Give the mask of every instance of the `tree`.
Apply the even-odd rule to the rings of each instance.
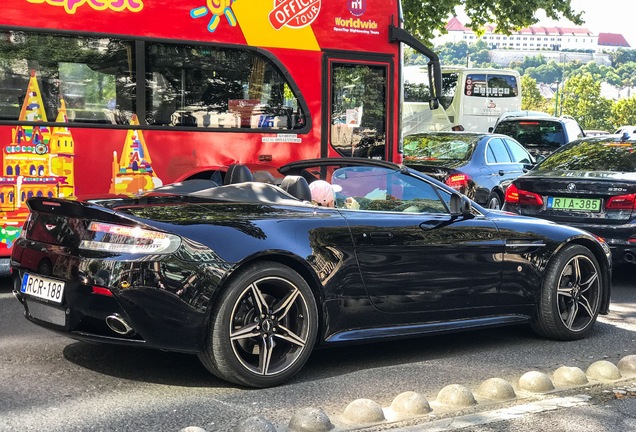
[[[465,24],[479,34],[486,24],[495,24],[500,33],[509,34],[518,29],[537,23],[535,12],[540,9],[544,10],[547,17],[556,20],[565,18],[577,25],[583,25],[582,12],[576,12],[571,9],[571,0],[527,0],[523,1],[493,0],[486,2],[482,0],[429,0],[425,3],[421,0],[402,0],[405,24],[405,28],[423,41],[429,41],[433,39],[436,31],[444,32],[449,16],[455,14],[457,7],[462,6],[470,21]]]
[[[469,55],[469,59],[472,66],[477,67],[490,67],[491,63],[489,45],[481,39],[474,44],[471,44],[468,48]]]
[[[449,42],[444,44],[436,49],[438,55],[442,64],[447,65],[465,65],[468,53],[468,45],[464,40],[459,42]]]
[[[628,125],[632,125],[636,124],[636,96],[632,97],[618,100],[612,108],[612,116],[615,122],[616,122],[614,126]]]
[[[561,80],[562,74],[562,68],[554,61],[552,60],[547,63],[541,65],[535,68],[529,68],[525,70],[524,75],[528,75],[533,78],[538,82],[547,83],[554,83]]]
[[[629,62],[636,62],[636,50],[630,49],[625,49],[621,48],[614,52],[610,53],[610,57],[612,61],[612,65],[615,67],[618,67],[623,64]]]
[[[602,97],[600,93],[601,88],[599,81],[589,74],[574,76],[566,81],[563,91],[562,108],[564,114],[573,116],[584,129],[601,129],[606,130],[614,128],[611,119],[613,101]]]
[[[541,111],[551,113],[550,104],[548,100],[542,96],[538,88],[536,80],[526,75],[521,77],[522,99],[522,110]]]

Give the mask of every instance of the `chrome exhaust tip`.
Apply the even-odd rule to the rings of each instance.
[[[108,327],[113,331],[118,334],[123,335],[129,335],[133,332],[133,328],[120,316],[115,314],[107,316],[105,320]]]
[[[628,263],[633,263],[636,261],[636,257],[633,253],[629,252],[626,252],[623,257],[624,260]]]

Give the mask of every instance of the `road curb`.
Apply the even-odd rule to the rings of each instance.
[[[603,385],[636,376],[636,355],[627,355],[619,360],[617,366],[606,360],[595,361],[584,371],[577,367],[560,366],[552,375],[538,371],[527,371],[514,384],[497,377],[484,380],[473,393],[468,387],[458,384],[452,384],[445,387],[438,393],[436,399],[429,402],[422,392],[408,391],[398,394],[389,407],[384,408],[372,399],[358,399],[351,402],[341,414],[326,415],[320,408],[312,407],[304,408],[295,413],[287,425],[276,425],[261,416],[251,417],[241,422],[232,432],[336,432],[381,427],[408,430],[413,427],[400,428],[400,422],[421,420],[417,430],[451,430],[443,427],[447,420],[437,420],[441,416],[452,416],[455,412],[459,417],[454,417],[452,429],[458,429],[457,425],[481,419],[485,422],[494,421],[492,415],[477,413],[462,415],[462,409],[493,406],[504,401],[524,400],[539,396],[554,395],[558,392],[597,385]],[[517,416],[523,412],[543,411],[576,404],[587,403],[588,397],[583,394],[568,398],[553,398],[495,411],[504,416]],[[188,426],[178,432],[208,432],[196,426]],[[624,391],[636,391],[636,383]],[[619,390],[615,390],[614,394],[620,394]]]

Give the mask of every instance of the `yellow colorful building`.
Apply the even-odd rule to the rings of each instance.
[[[54,197],[74,195],[74,142],[71,132],[65,127],[55,127],[51,130],[46,125],[40,126],[18,126],[12,130],[12,141],[2,149],[2,174],[0,178],[0,222],[3,226],[0,230],[0,242],[8,248],[19,234],[20,228],[28,213],[25,200],[34,196]],[[19,119],[32,122],[48,122],[38,82],[34,71],[32,71]],[[67,122],[66,106],[62,99],[56,122]]]
[[[152,167],[151,158],[144,139],[143,134],[140,130],[133,129],[128,131],[120,160],[117,162],[117,152],[113,152],[111,193],[118,194],[132,194],[162,186],[162,182],[156,175]],[[139,125],[137,116],[133,114],[130,125]]]

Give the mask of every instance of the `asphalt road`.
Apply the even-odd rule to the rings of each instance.
[[[348,404],[357,399],[369,399],[384,407],[388,407],[397,395],[406,391],[416,391],[432,402],[444,386],[455,383],[472,389],[488,378],[498,377],[514,383],[527,371],[551,372],[564,365],[584,369],[597,360],[608,360],[615,364],[624,356],[636,353],[636,282],[633,277],[634,267],[624,267],[616,271],[611,315],[601,319],[590,338],[573,342],[557,342],[537,338],[527,327],[515,327],[401,341],[316,351],[304,369],[292,382],[276,388],[257,390],[247,390],[229,385],[210,375],[199,363],[195,356],[105,345],[93,345],[71,340],[35,326],[23,318],[20,304],[11,296],[9,279],[0,280],[0,431],[178,431],[188,426],[197,426],[209,431],[231,431],[251,416],[262,416],[280,431],[285,430],[291,417],[304,407],[319,408],[331,418],[339,420]],[[432,415],[421,419],[417,430],[438,419]],[[525,430],[521,429],[491,429],[494,425],[484,425],[469,430]],[[495,408],[478,406],[471,409],[472,413]],[[520,399],[507,404],[512,406],[532,402]],[[519,421],[532,421],[530,415],[522,417]],[[589,410],[593,404],[574,409]],[[629,406],[631,398],[620,402]],[[375,428],[398,427],[394,424]],[[453,418],[453,413],[439,417]]]

